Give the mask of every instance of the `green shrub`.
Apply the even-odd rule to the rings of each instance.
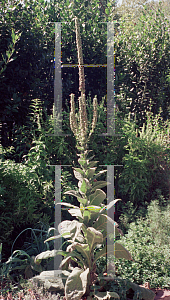
[[[0,225],[1,237],[0,239],[4,246],[3,249],[7,253],[2,252],[2,258],[8,258],[10,253],[10,249],[15,238],[22,230],[28,227],[33,226],[46,214],[49,218],[49,222],[52,217],[53,213],[52,211],[53,207],[52,180],[49,180],[49,178],[45,181],[44,177],[39,174],[38,176],[36,168],[40,171],[42,169],[36,165],[36,156],[35,158],[35,164],[30,165],[18,164],[12,161],[8,160],[3,161],[1,158],[0,163],[0,184],[1,188],[0,203],[1,210],[0,217]]]
[[[130,120],[130,113],[129,117],[124,119],[124,125],[122,121],[122,127],[121,131],[124,134],[119,141],[124,144],[125,151],[122,160],[124,165],[117,181],[118,187],[118,198],[123,199],[122,203],[118,203],[118,212],[121,211],[121,214],[125,214],[130,217],[127,222],[131,222],[130,218],[136,215],[136,212],[140,210],[140,215],[144,217],[147,206],[155,196],[156,190],[160,189],[161,192],[164,197],[166,202],[169,196],[169,188],[170,164],[168,131],[169,123],[161,125],[162,120],[159,114],[154,119],[152,114],[147,113],[147,123],[140,129],[137,128],[135,122]]]
[[[129,110],[134,115],[135,112],[137,117],[136,121],[141,127],[145,121],[146,123],[146,112],[151,110],[155,115],[159,113],[159,108],[162,107],[162,115],[164,120],[169,119],[169,98],[170,96],[169,81],[170,51],[169,53],[170,40],[169,33],[170,23],[163,10],[161,1],[154,11],[145,6],[140,10],[141,12],[140,17],[133,20],[127,16],[127,11],[125,8],[125,13],[121,20],[119,28],[119,34],[115,36],[116,75],[117,79],[115,85],[118,103],[121,113],[124,116]]]
[[[160,200],[156,200],[152,201],[148,208],[148,219],[150,223],[150,227],[152,231],[155,243],[159,246],[163,245],[167,245],[168,246],[170,242],[170,205],[169,203],[166,207],[160,206],[160,203],[159,203],[162,199],[162,197],[160,197]]]
[[[134,261],[126,261],[123,259],[119,260],[115,259],[115,264],[117,271],[117,275],[119,275],[123,278],[125,278],[138,284],[144,284],[144,282],[150,282],[151,287],[154,288],[158,287],[165,288],[169,287],[170,281],[170,266],[169,262],[170,256],[169,251],[170,229],[169,220],[170,222],[170,215],[169,213],[170,205],[167,206],[166,210],[159,207],[157,201],[153,201],[148,208],[147,219],[141,218],[136,221],[137,222],[132,222],[129,227],[128,233],[124,236],[120,238],[120,242],[133,254]],[[113,257],[108,260],[113,261]]]

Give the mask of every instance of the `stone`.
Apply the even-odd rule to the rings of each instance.
[[[151,290],[150,290],[147,288],[142,287],[134,283],[131,283],[130,281],[130,285],[133,291],[135,292],[139,290],[141,293],[142,299],[147,300],[154,300],[155,296],[155,293]]]
[[[132,290],[133,292],[133,293],[138,291],[141,292],[142,299],[145,300],[154,300],[155,296],[155,293],[151,290],[150,290],[147,288],[143,287],[131,282],[129,282],[130,287],[129,291]],[[104,280],[109,281],[115,280],[112,278],[107,277],[109,278],[104,278]],[[127,284],[128,283],[126,279],[124,279],[120,278]]]
[[[40,274],[29,279],[28,282],[35,284],[36,284],[39,286],[43,286],[46,291],[49,292],[53,292],[58,293],[63,296],[64,296],[64,285],[62,279],[59,274],[57,276],[56,272],[58,271],[50,270],[52,271],[44,271],[40,273]]]
[[[134,295],[135,292],[140,292],[141,294],[142,299],[145,300],[154,300],[155,296],[155,293],[151,290],[149,290],[149,289],[138,285],[138,284],[128,281],[127,280],[120,277],[118,278],[122,280],[122,281],[126,283],[126,285],[129,283],[128,297],[129,296],[127,299],[132,299],[131,296]],[[105,278],[102,278],[107,281],[111,281],[115,279],[111,276],[111,277],[109,276]],[[102,292],[105,290],[105,285],[103,286],[98,290]],[[130,297],[129,295],[130,292]]]

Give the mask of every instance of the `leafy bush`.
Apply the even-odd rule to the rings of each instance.
[[[169,125],[168,121],[162,127],[161,122],[162,118],[159,115],[154,118],[152,114],[147,113],[147,121],[141,129],[136,128],[135,122],[130,119],[130,113],[129,117],[124,119],[124,124],[123,121],[121,131],[124,135],[120,138],[120,142],[124,144],[124,149],[122,161],[125,165],[120,168],[120,174],[117,182],[118,186],[118,196],[123,200],[122,203],[118,204],[117,209],[118,213],[125,214],[127,218],[127,223],[132,221],[131,219],[133,214],[134,221],[136,216],[137,211],[141,216],[145,216],[147,206],[155,195],[157,189],[160,190],[166,202],[169,196],[169,178],[170,174],[169,145],[168,131]]]
[[[38,159],[36,162],[36,155],[35,158],[35,163],[31,165],[18,164],[12,161],[8,160],[3,161],[1,158],[0,163],[0,181],[1,191],[0,202],[1,210],[0,219],[1,241],[6,247],[4,245],[3,249],[6,249],[6,253],[2,252],[3,258],[5,257],[8,258],[13,240],[21,230],[27,227],[34,226],[41,218],[45,213],[49,218],[49,223],[53,215],[53,202],[52,187],[53,189],[52,181],[49,177],[45,179],[41,174],[42,173],[38,174],[37,168],[40,173],[42,161],[44,160],[39,158],[40,164],[38,164]],[[37,155],[36,150],[33,154]],[[50,170],[49,175],[50,177]]]
[[[170,204],[169,204],[165,207],[161,206],[160,203],[163,197],[160,197],[160,200],[156,200],[152,201],[148,208],[148,219],[150,222],[150,227],[152,231],[155,243],[159,246],[163,245],[169,245],[170,239]],[[155,233],[156,231],[156,235]]]
[[[170,55],[169,51],[170,41],[169,31],[170,27],[170,22],[165,16],[160,1],[158,7],[155,11],[146,7],[142,11],[138,19],[128,21],[126,16],[122,17],[119,28],[119,34],[115,36],[116,74],[117,79],[115,83],[115,87],[117,96],[117,102],[123,118],[129,110],[133,115],[136,113],[138,126],[142,126],[146,119],[146,111],[151,110],[155,115],[159,113],[159,108],[162,107],[162,116],[165,121],[169,118],[169,101],[170,97],[169,80],[169,73]]]
[[[20,1],[16,0],[11,5],[4,0],[0,8],[1,22],[0,33],[2,41],[0,52],[4,55],[8,53],[6,51],[8,47],[9,40],[11,40],[10,33],[13,29],[15,33],[22,32],[20,39],[15,46],[16,54],[17,58],[8,64],[6,69],[3,73],[4,76],[1,81],[1,88],[0,86],[1,96],[0,102],[2,109],[1,108],[2,133],[2,145],[5,147],[12,145],[13,141],[13,137],[12,130],[14,125],[25,125],[25,121],[27,114],[31,98],[43,97],[45,103],[53,103],[52,82],[53,70],[53,62],[50,61],[53,57],[53,49],[54,27],[49,22],[54,22],[54,6],[50,3],[46,1],[42,1],[38,4],[33,1],[25,1],[23,6]]]
[[[117,274],[123,278],[127,278],[131,281],[133,281],[138,284],[143,284],[148,281],[149,281],[152,288],[160,287],[165,288],[169,287],[170,281],[170,266],[169,261],[170,257],[169,252],[170,228],[170,213],[169,215],[170,203],[166,208],[166,210],[159,207],[157,201],[153,201],[148,208],[147,217],[146,219],[142,218],[142,217],[135,222],[132,222],[129,227],[128,233],[124,237],[120,237],[120,241],[133,255],[134,261],[125,261],[124,259],[116,260],[114,261],[117,270]],[[113,257],[108,260],[113,261]]]

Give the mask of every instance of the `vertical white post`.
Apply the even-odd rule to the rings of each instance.
[[[115,200],[114,193],[115,190],[114,185],[114,167],[117,166],[123,166],[121,165],[111,165],[107,166],[107,182],[112,184],[108,184],[107,187],[107,204],[108,206],[111,201]],[[109,238],[108,234],[109,230],[109,225],[107,221],[107,251],[108,253],[112,250],[113,250],[113,246],[115,250],[115,248],[113,244],[114,241],[113,240],[110,244],[109,242]],[[113,220],[114,220],[115,206],[114,204],[107,212],[107,216],[108,216]],[[108,268],[109,263],[107,258],[107,267]],[[115,274],[115,269],[114,271],[114,276]],[[115,237],[114,235],[114,239],[115,241]],[[109,254],[107,256],[108,259]]]
[[[59,22],[55,22],[55,69],[54,88],[54,105],[55,113],[54,132],[54,136],[61,135],[62,129],[62,89],[61,70],[61,23]]]
[[[57,165],[56,167],[55,165],[55,223],[56,235],[57,235],[61,234],[58,231],[58,226],[61,222],[61,209],[60,205],[56,205],[57,203],[61,203],[61,166]],[[54,257],[54,276],[58,274],[57,270],[59,270],[59,266],[62,261],[62,256],[60,255],[58,255]],[[62,245],[62,237],[59,238],[54,240],[54,248],[55,250],[59,250]]]
[[[63,134],[62,131],[62,87],[61,68],[61,22],[55,22],[55,63],[54,82],[54,134],[47,134],[47,136],[70,136],[70,134]]]
[[[114,23],[108,22],[107,25],[107,135],[111,135],[109,136],[115,135],[115,121],[114,108],[115,104],[114,99]]]

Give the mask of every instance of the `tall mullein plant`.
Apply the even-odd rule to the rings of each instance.
[[[96,293],[92,290],[92,285],[95,285],[98,276],[96,273],[96,263],[99,258],[108,255],[113,255],[117,258],[124,258],[132,261],[130,253],[120,244],[116,242],[111,242],[111,239],[122,233],[116,222],[107,216],[107,212],[119,199],[113,200],[106,206],[102,203],[106,196],[105,192],[99,188],[107,186],[107,181],[97,181],[96,178],[103,174],[106,170],[101,171],[95,175],[97,161],[91,161],[94,156],[87,159],[88,153],[93,150],[88,150],[88,142],[97,122],[97,97],[94,98],[93,103],[94,110],[93,115],[92,128],[90,133],[87,137],[88,132],[85,96],[84,92],[85,88],[83,68],[81,67],[83,63],[81,41],[77,18],[75,19],[76,31],[76,38],[78,51],[80,84],[81,96],[79,99],[79,110],[80,120],[78,125],[75,113],[74,95],[71,93],[71,102],[70,125],[78,143],[77,147],[80,152],[78,161],[81,167],[74,169],[74,174],[78,181],[79,192],[71,190],[64,193],[75,196],[80,204],[80,207],[64,202],[56,203],[69,207],[68,212],[79,220],[68,221],[64,221],[59,224],[58,229],[60,235],[49,238],[45,242],[62,237],[66,238],[70,244],[65,251],[58,251],[56,250],[43,252],[35,257],[35,263],[40,264],[41,260],[57,255],[65,256],[60,266],[61,271],[65,279],[65,294],[66,300],[77,300],[81,299],[83,295],[87,297],[87,300],[91,300],[93,295],[97,299],[102,299],[107,296],[119,299],[119,295],[114,292]],[[111,250],[107,251],[106,240],[115,246]],[[95,248],[100,245],[105,245],[102,249],[95,254]]]
[[[77,50],[78,54],[79,76],[79,91],[81,91],[81,97],[79,97],[79,111],[80,123],[78,128],[75,112],[74,94],[70,95],[71,99],[70,101],[71,105],[70,120],[70,125],[71,129],[73,132],[79,145],[77,148],[83,152],[88,149],[87,148],[87,143],[88,143],[91,136],[94,131],[97,121],[97,96],[94,97],[93,102],[93,115],[92,128],[90,132],[89,136],[87,139],[88,128],[88,124],[86,108],[85,89],[85,82],[84,71],[83,60],[82,45],[81,41],[80,30],[77,17],[75,18],[76,38]]]

